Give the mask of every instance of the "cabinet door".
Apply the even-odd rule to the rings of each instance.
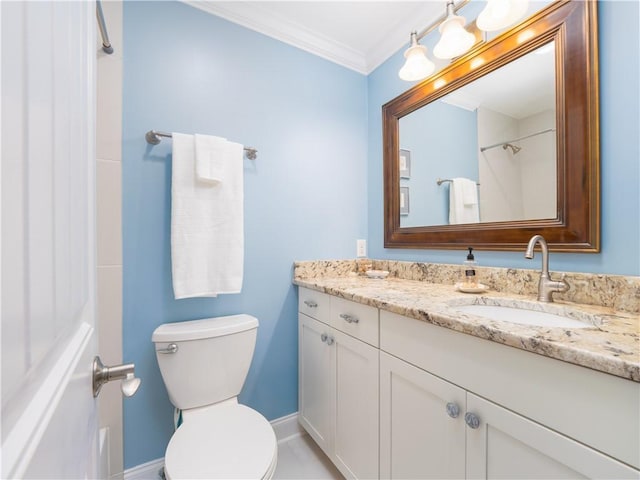
[[[479,421],[477,429],[467,427],[467,477],[487,479],[521,479],[525,478],[546,479],[606,478],[614,479],[639,478],[639,472],[584,445],[468,392],[467,397],[467,410],[475,415]],[[591,421],[588,417],[583,421]]]
[[[329,457],[333,448],[333,422],[334,414],[333,401],[335,389],[335,351],[326,339],[330,338],[330,327],[303,314],[299,314],[299,422]]]
[[[406,479],[453,478],[460,479],[465,477],[465,425],[464,420],[466,396],[464,390],[388,354],[380,351],[380,478]],[[450,417],[447,409],[447,405],[454,416],[456,405],[459,415]]]
[[[379,350],[350,336],[332,329],[332,334],[335,338],[334,348],[336,357],[335,432],[334,454],[332,459],[341,472],[348,478],[373,479],[378,477],[378,427],[379,423],[378,404],[379,390],[378,386]]]

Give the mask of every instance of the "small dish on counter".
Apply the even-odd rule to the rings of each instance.
[[[465,293],[483,293],[489,290],[486,285],[479,283],[475,286],[470,286],[459,282],[455,284],[455,290]]]
[[[377,279],[382,279],[386,278],[389,274],[389,272],[384,270],[368,270],[364,273],[370,278]]]

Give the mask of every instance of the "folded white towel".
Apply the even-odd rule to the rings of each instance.
[[[465,179],[460,179],[461,181],[463,204],[466,206],[478,205],[478,200],[477,187],[476,183],[471,180]]]
[[[224,161],[227,143],[226,139],[219,137],[207,135],[195,134],[195,164],[196,178],[201,181],[215,185],[223,181],[224,169]]]
[[[449,224],[475,223],[479,222],[479,214],[477,190],[476,184],[471,180],[464,178],[454,178],[450,184],[449,195]]]
[[[224,181],[213,186],[197,181],[195,174],[195,140],[193,136],[173,132],[171,243],[174,298],[207,297],[225,293],[239,293],[242,287],[244,246],[243,225],[243,145],[225,141],[225,148],[220,150],[220,174]]]

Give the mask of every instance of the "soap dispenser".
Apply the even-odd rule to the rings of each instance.
[[[468,247],[469,252],[466,259],[463,263],[463,277],[461,280],[462,285],[467,288],[476,288],[478,285],[476,273],[476,269],[477,263],[475,260],[472,247]]]

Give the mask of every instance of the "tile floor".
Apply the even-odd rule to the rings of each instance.
[[[278,463],[274,476],[274,480],[301,480],[305,479],[324,480],[341,480],[344,478],[336,468],[310,437],[306,435],[292,437],[278,444]]]

